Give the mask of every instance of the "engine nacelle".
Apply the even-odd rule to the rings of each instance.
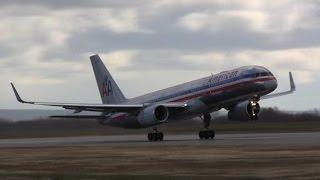
[[[258,120],[258,116],[260,111],[260,105],[256,102],[245,101],[245,102],[240,103],[232,108],[228,113],[228,118],[231,120],[245,121],[252,120]]]
[[[155,125],[160,124],[167,121],[169,117],[169,112],[168,108],[162,105],[152,105],[154,106],[147,107],[140,112],[137,117],[138,122],[144,127],[147,127]]]

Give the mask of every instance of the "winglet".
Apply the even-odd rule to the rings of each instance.
[[[21,103],[29,103],[31,102],[27,102],[23,100],[22,100],[17,91],[14,85],[12,84],[14,83],[10,83],[11,85],[17,100]]]
[[[295,83],[293,79],[292,73],[290,72],[289,72],[290,88],[290,90],[283,92],[282,92],[271,94],[266,95],[261,97],[261,99],[267,99],[275,97],[283,96],[285,95],[292,94],[295,90],[296,92],[296,87]]]
[[[296,89],[295,83],[293,79],[292,73],[290,72],[289,71],[290,84],[290,88],[292,89],[290,89],[292,92],[297,90]]]

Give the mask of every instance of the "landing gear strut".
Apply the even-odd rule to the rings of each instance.
[[[158,131],[157,128],[153,128],[153,132],[148,133],[148,140],[151,141],[163,141],[164,136],[163,133]]]
[[[203,123],[206,130],[202,131],[199,132],[199,138],[202,139],[213,139],[215,136],[215,131],[213,130],[209,130],[209,128],[211,120],[212,119],[210,114],[204,114],[202,120],[203,118]]]
[[[259,106],[258,102],[260,99],[260,97],[256,96],[250,101],[250,105],[248,110],[250,115],[250,119],[252,120],[256,120],[254,121],[258,120],[259,116],[258,116],[260,109],[260,104]]]

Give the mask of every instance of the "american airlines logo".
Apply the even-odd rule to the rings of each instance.
[[[106,97],[111,95],[112,93],[113,95],[113,91],[112,84],[108,77],[106,76],[103,82],[102,83],[102,97]]]

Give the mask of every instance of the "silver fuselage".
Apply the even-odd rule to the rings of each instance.
[[[263,67],[259,66],[247,66],[223,72],[200,79],[185,83],[175,86],[130,99],[122,103],[125,104],[135,104],[139,103],[148,104],[152,104],[174,102],[182,102],[188,104],[188,107],[182,113],[181,111],[175,112],[170,112],[170,116],[168,122],[191,118],[202,115],[204,113],[209,113],[218,110],[222,108],[226,108],[251,99],[254,97],[260,97],[270,93],[277,88],[277,80],[270,71]],[[143,127],[138,122],[136,113],[115,113],[108,116],[104,122],[105,124],[127,128],[139,128]]]

